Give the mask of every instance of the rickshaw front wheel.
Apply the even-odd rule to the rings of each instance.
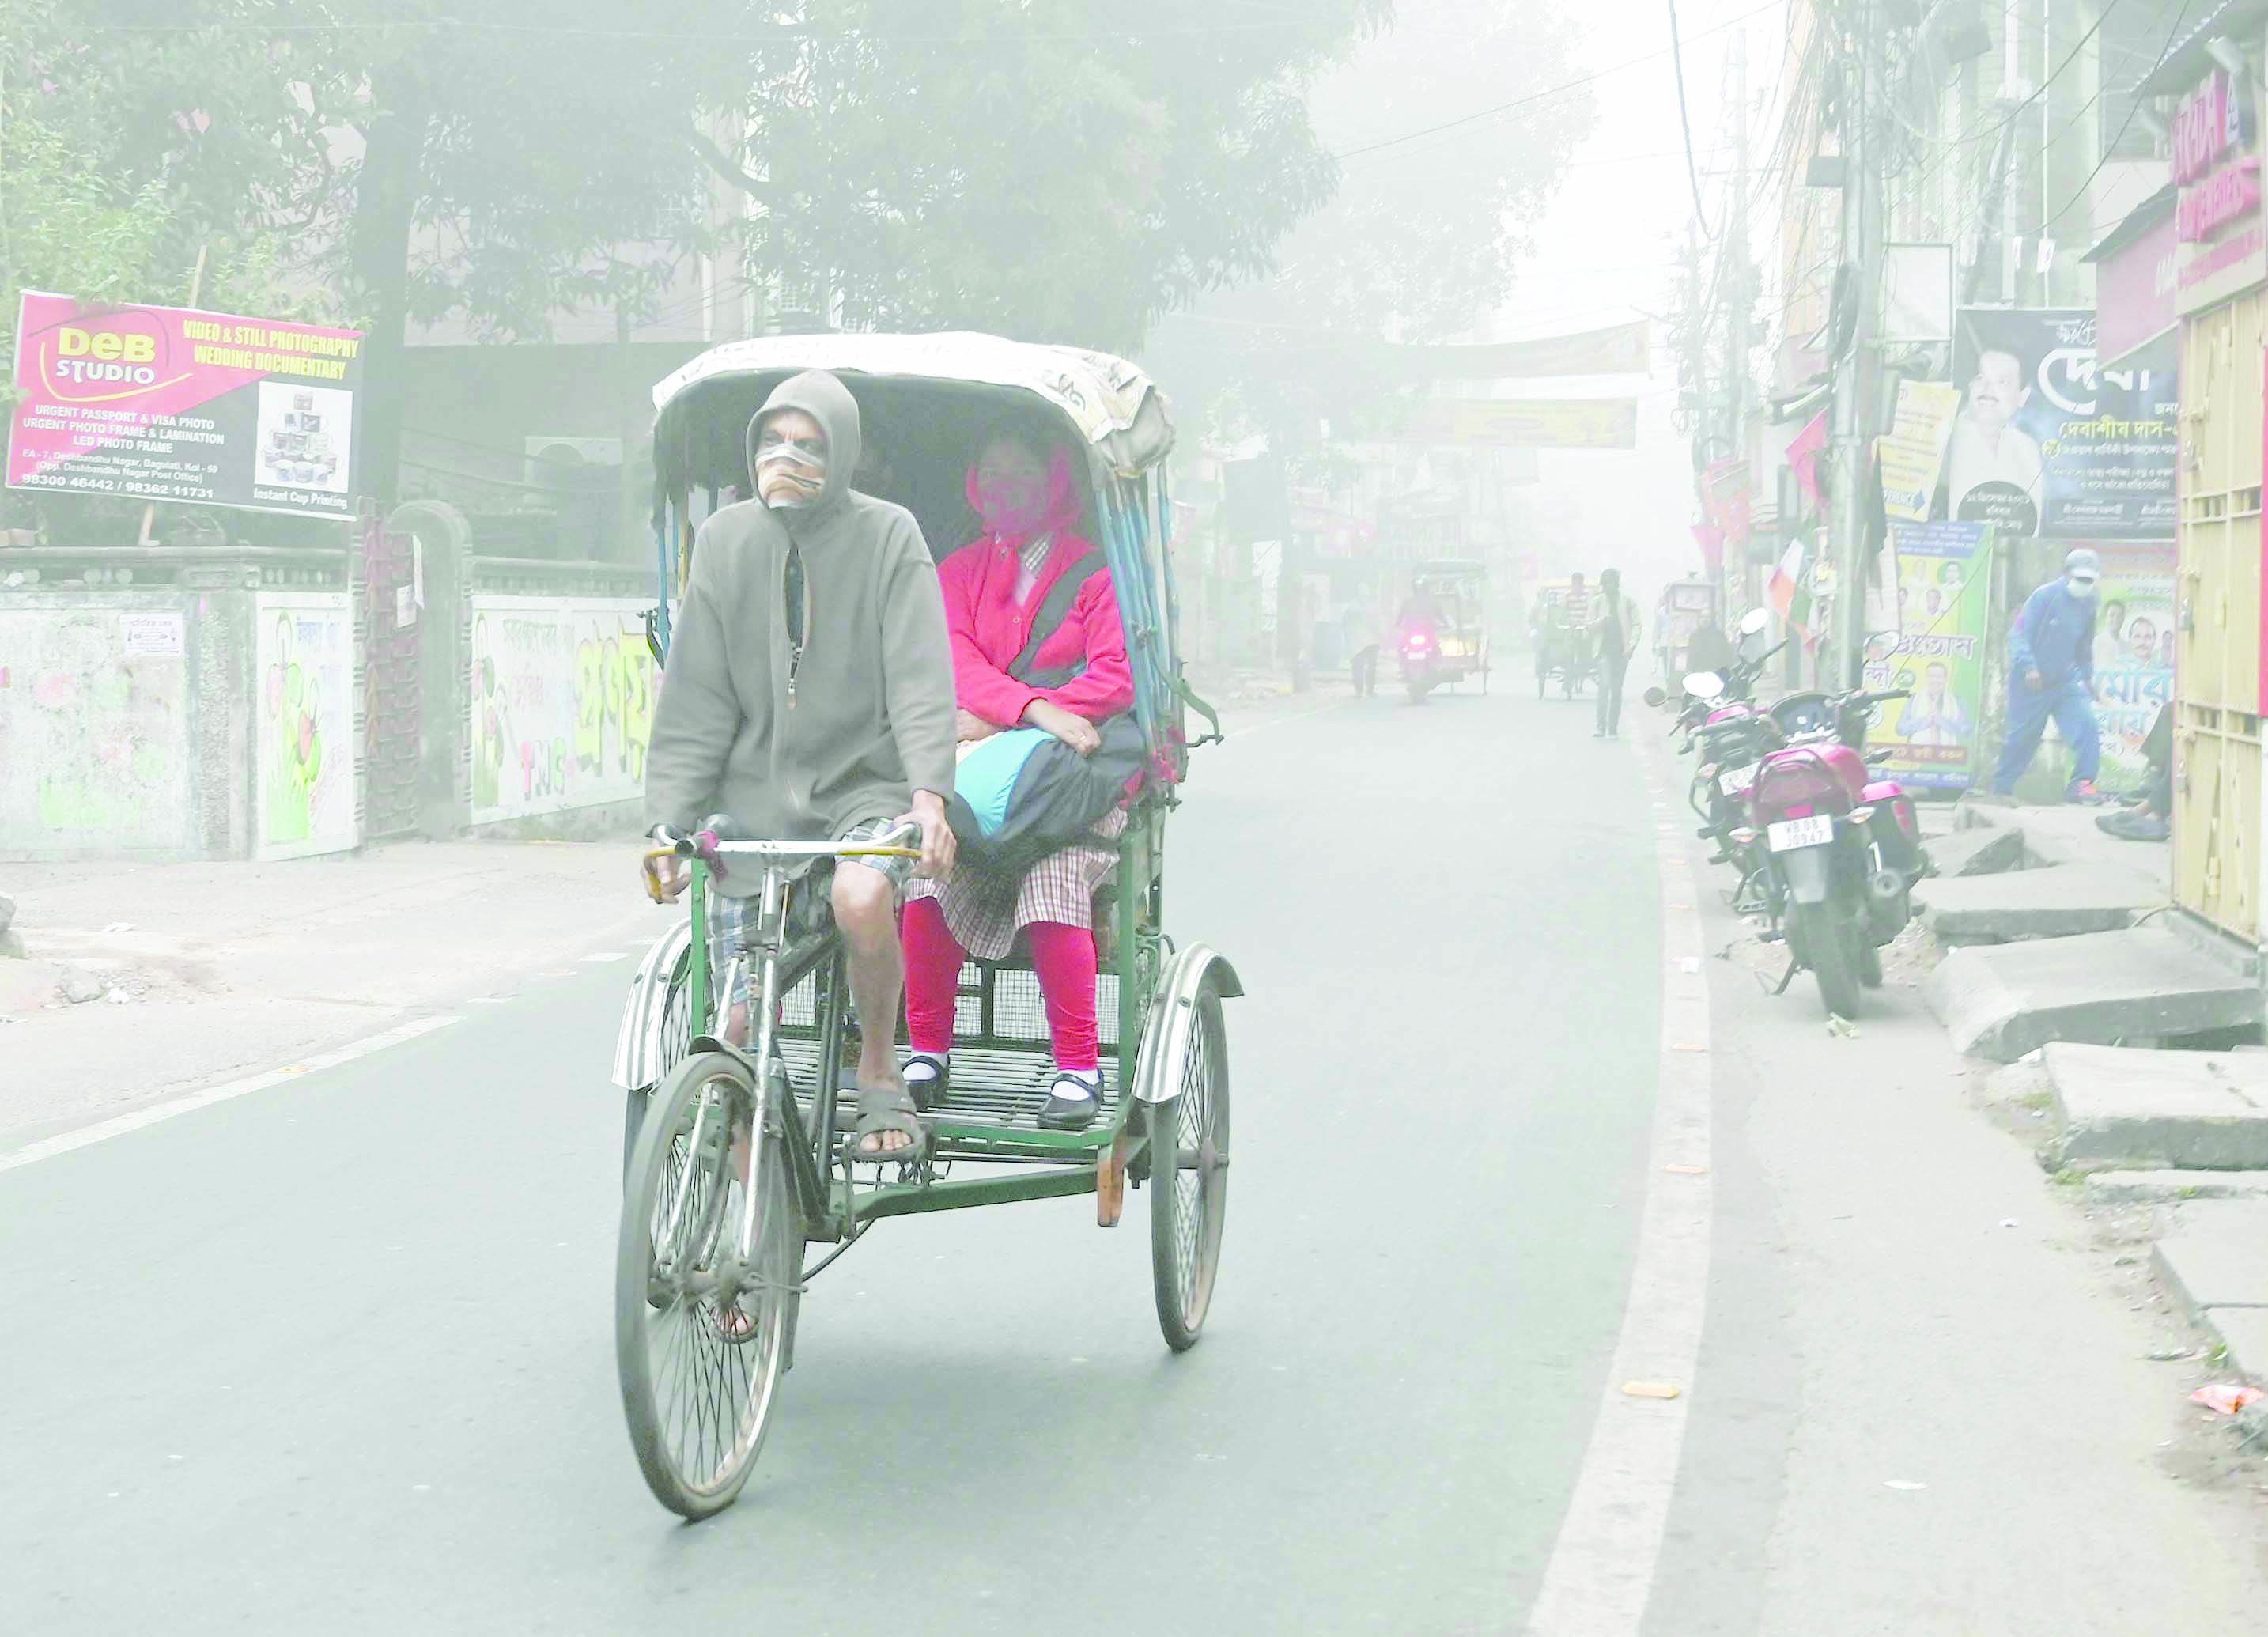
[[[660,1083],[649,1103],[630,1169],[618,1243],[615,1322],[619,1383],[630,1439],[639,1466],[658,1501],[686,1519],[703,1518],[730,1505],[745,1485],[761,1451],[787,1359],[798,1307],[804,1235],[783,1134],[753,1127],[755,1088],[741,1063],[720,1051],[690,1057]],[[753,1232],[741,1245],[753,1192]]]

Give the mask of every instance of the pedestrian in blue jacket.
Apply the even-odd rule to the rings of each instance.
[[[2066,800],[2093,804],[2102,800],[2094,783],[2101,763],[2099,730],[2095,713],[2094,643],[2099,562],[2095,551],[2082,547],[2067,555],[2062,577],[2030,594],[2011,633],[2007,738],[1992,785],[1996,793],[2009,795],[2034,758],[2047,723],[2052,719],[2063,741],[2073,748],[2076,762]]]

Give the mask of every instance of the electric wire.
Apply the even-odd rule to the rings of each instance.
[[[1667,0],[1671,41],[1671,48],[1683,143],[1696,220],[1705,239],[1714,243],[1718,235],[1709,228],[1703,205],[1701,187],[1694,157],[1690,121],[1688,108],[1675,0]]]

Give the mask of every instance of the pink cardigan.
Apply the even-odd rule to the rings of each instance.
[[[982,719],[1002,727],[1019,726],[1028,704],[1039,699],[1098,723],[1132,707],[1135,691],[1115,588],[1107,569],[1087,578],[1057,632],[1041,647],[1034,668],[1043,673],[1085,663],[1085,672],[1058,689],[1035,688],[1009,676],[1005,671],[1029,641],[1033,621],[1052,588],[1074,561],[1096,549],[1082,538],[1068,534],[1057,536],[1027,601],[1020,605],[1014,595],[1020,566],[1019,548],[984,537],[947,557],[939,571],[954,658],[957,704]]]

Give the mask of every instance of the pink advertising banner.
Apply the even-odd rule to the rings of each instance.
[[[291,514],[345,516],[352,511],[351,457],[364,341],[361,332],[168,307],[91,306],[71,298],[26,291],[20,308],[7,486],[151,500],[217,504]]]
[[[2102,364],[2115,363],[2176,326],[2179,246],[2176,215],[2169,211],[2137,238],[2097,263],[2096,353]]]

